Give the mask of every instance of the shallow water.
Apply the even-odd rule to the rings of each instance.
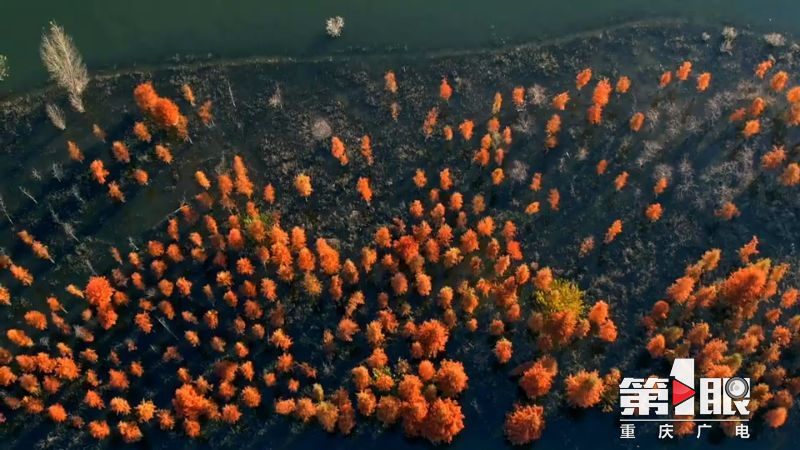
[[[78,4],[56,0],[31,1],[7,0],[0,3],[0,52],[9,58],[11,76],[0,85],[0,94],[41,84],[47,78],[38,57],[38,45],[42,31],[49,20],[56,20],[72,35],[92,70],[107,69],[164,61],[180,55],[235,57],[259,55],[284,56],[316,55],[356,51],[459,49],[494,46],[503,43],[548,39],[628,21],[658,18],[681,18],[718,27],[723,23],[768,32],[798,33],[799,29],[800,3],[792,0],[693,0],[685,1],[663,0],[582,0],[562,1],[540,0],[509,0],[500,2],[411,0],[388,2],[365,0],[313,0],[289,2],[270,0],[238,0],[234,6],[223,0],[198,1],[178,0],[173,1],[143,0],[134,3],[85,0]],[[346,19],[345,33],[340,39],[330,40],[323,32],[325,18],[339,14]]]

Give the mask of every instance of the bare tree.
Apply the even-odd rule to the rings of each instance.
[[[776,33],[770,33],[763,36],[766,43],[774,47],[783,47],[786,43],[786,38],[782,34]]]
[[[47,116],[53,125],[57,128],[61,130],[66,130],[66,125],[65,116],[63,110],[59,107],[51,103],[48,103],[45,108]]]
[[[0,54],[0,81],[3,81],[8,75],[8,66],[7,57],[4,55]]]
[[[276,86],[275,90],[273,94],[268,101],[269,106],[273,108],[273,109],[277,109],[282,108],[283,104],[283,99],[282,92],[279,86]]]
[[[21,186],[18,186],[18,188],[22,193],[36,204],[38,204],[38,202],[26,189]]]
[[[40,49],[40,55],[45,66],[54,82],[67,91],[70,102],[74,109],[80,112],[84,111],[82,95],[89,81],[88,71],[71,37],[66,34],[63,28],[54,22],[50,22],[49,30],[42,37]]]
[[[72,224],[62,221],[57,214],[53,208],[52,205],[48,205],[49,211],[51,215],[52,220],[63,228],[64,233],[75,241],[80,243],[80,241],[75,234],[74,228]],[[11,220],[9,217],[9,221]]]
[[[58,163],[53,163],[51,167],[52,174],[54,178],[60,182],[62,181],[63,174],[63,170],[61,165]]]
[[[337,16],[326,19],[326,32],[330,37],[337,38],[341,36],[345,23],[344,19],[340,16]]]
[[[311,127],[311,132],[313,139],[318,141],[322,141],[329,138],[332,134],[332,129],[328,121],[323,118],[316,118],[313,123]]]
[[[6,205],[2,196],[0,196],[0,210],[5,216],[9,223],[14,227],[14,223],[7,209]]]

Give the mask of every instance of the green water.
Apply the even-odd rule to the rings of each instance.
[[[800,2],[793,0],[756,1],[752,0],[648,0],[560,0],[456,1],[434,0],[309,0],[287,1],[263,0],[153,0],[125,1],[3,0],[0,4],[0,53],[8,56],[11,77],[0,84],[0,95],[37,86],[47,79],[38,57],[38,45],[41,33],[48,21],[55,18],[74,38],[91,70],[106,70],[138,64],[164,62],[181,55],[228,57],[263,55],[296,56],[393,49],[413,51],[499,45],[509,43],[550,38],[627,21],[669,17],[716,24],[725,23],[766,32],[796,33],[800,27],[796,19],[800,13]],[[346,21],[344,35],[335,41],[324,35],[324,19],[333,15],[342,15]]]
[[[376,0],[311,6],[283,5],[280,15],[269,5],[238,6],[234,12],[220,2],[201,11],[137,7],[137,11],[105,11],[106,5],[83,2],[81,8],[98,10],[59,15],[40,6],[12,21],[0,10],[3,37],[12,24],[26,38],[0,39],[0,52],[10,55],[13,76],[5,88],[19,91],[45,81],[36,50],[41,29],[51,16],[73,33],[93,72],[169,60],[175,53],[227,57],[255,55],[314,55],[367,50],[469,48],[556,37],[627,21],[660,17],[681,17],[710,25],[621,32],[615,39],[576,39],[545,47],[559,64],[552,75],[535,65],[535,52],[491,52],[404,61],[404,80],[416,80],[421,87],[401,90],[402,115],[395,126],[389,121],[385,105],[375,92],[388,65],[383,58],[341,58],[332,63],[236,66],[224,71],[200,69],[195,92],[213,100],[216,126],[193,133],[194,145],[175,147],[176,163],[168,168],[148,161],[149,145],[131,142],[138,164],[153,166],[151,185],[139,188],[126,184],[127,204],[112,205],[102,188],[88,178],[85,166],[68,162],[63,141],[75,138],[89,159],[109,160],[108,145],[88,137],[92,122],[110,130],[109,141],[130,139],[131,123],[139,118],[130,96],[138,75],[93,82],[87,97],[87,114],[67,110],[69,126],[63,133],[51,127],[38,108],[16,120],[0,121],[11,132],[0,133],[0,188],[16,222],[50,244],[59,266],[34,260],[3,220],[0,244],[37,274],[36,290],[18,289],[13,297],[39,302],[66,283],[82,283],[90,273],[84,262],[110,267],[109,244],[126,248],[128,235],[142,245],[182,199],[194,194],[192,173],[199,168],[209,173],[234,149],[245,157],[259,185],[273,180],[281,193],[292,192],[290,175],[307,170],[318,180],[311,202],[295,198],[283,204],[285,224],[307,224],[316,235],[333,236],[355,249],[419,192],[407,178],[417,166],[433,172],[447,165],[457,169],[466,192],[490,192],[493,210],[522,216],[515,199],[532,198],[526,183],[507,183],[500,192],[471,161],[472,147],[423,139],[418,125],[436,97],[436,85],[442,73],[465,73],[472,86],[448,104],[449,121],[468,116],[486,120],[486,108],[495,90],[541,83],[554,90],[572,84],[575,68],[590,65],[602,74],[623,73],[634,79],[634,91],[608,108],[607,119],[625,125],[631,111],[646,107],[658,112],[684,111],[688,132],[669,135],[670,119],[625,143],[628,134],[613,128],[564,134],[561,148],[543,153],[539,134],[520,134],[509,157],[541,172],[552,186],[569,193],[559,214],[520,219],[520,235],[535,261],[566,269],[564,276],[591,288],[591,297],[611,299],[620,325],[620,342],[607,350],[585,347],[563,358],[562,373],[570,373],[593,357],[624,366],[624,373],[660,373],[660,367],[635,367],[642,332],[637,319],[691,261],[708,248],[720,247],[735,258],[735,249],[757,232],[763,255],[791,261],[797,260],[792,237],[798,235],[796,192],[777,191],[774,178],[763,177],[751,187],[730,174],[730,156],[743,153],[737,131],[724,120],[711,124],[704,98],[694,102],[694,87],[676,83],[666,95],[655,89],[659,65],[673,67],[685,58],[715,70],[711,94],[731,92],[772,49],[741,36],[733,56],[719,53],[717,39],[706,44],[696,37],[704,30],[717,36],[723,23],[765,31],[793,32],[795,13],[781,14],[781,24],[766,16],[780,9],[742,2],[670,3],[603,6],[568,0],[543,8],[530,1],[513,8],[464,3],[456,20],[453,3],[438,1],[387,5]],[[141,448],[393,448],[429,449],[423,442],[406,440],[399,429],[385,432],[367,422],[350,438],[329,436],[318,428],[302,428],[264,411],[248,415],[237,429],[208,427],[209,441],[190,441],[175,433],[148,432]],[[448,356],[467,362],[471,388],[462,397],[467,425],[452,449],[507,448],[501,428],[504,414],[520,397],[514,377],[489,362],[490,341],[454,334]],[[345,170],[310,139],[303,123],[323,113],[350,143],[368,129],[378,149],[375,167],[366,170],[375,182],[376,202],[368,208],[343,186],[353,186],[360,172]],[[547,399],[550,413],[544,438],[532,448],[619,448],[616,415],[565,410],[555,395]],[[593,163],[603,157],[631,173],[630,185],[651,189],[651,164],[675,167],[676,193],[660,197],[671,218],[657,224],[645,224],[641,211],[649,198],[636,189],[600,191]],[[323,310],[299,308],[290,315],[300,345],[316,350],[323,327],[339,319],[327,305]],[[130,398],[155,388],[158,405],[170,405],[174,366],[155,365],[161,352],[141,352],[149,370]],[[31,448],[53,435],[54,427],[43,418],[16,417],[20,427],[11,429],[0,448]],[[626,221],[625,233],[616,244],[585,260],[577,257],[579,237],[604,232],[612,216]],[[796,441],[798,417],[792,413],[792,422],[781,430],[760,435],[758,441],[726,440],[724,449],[785,449]],[[718,225],[712,210],[727,183],[741,189],[742,219]],[[662,444],[651,433],[627,448],[709,448],[714,438]],[[332,42],[322,33],[322,20],[335,13],[347,17],[344,38]],[[337,387],[351,362],[360,359],[362,348],[342,356],[323,381]],[[158,88],[177,99],[174,79],[193,74],[192,70],[153,72]],[[765,133],[749,145],[767,150],[776,139],[797,143],[796,130]],[[80,249],[57,227],[47,207],[78,228]],[[522,338],[515,343],[516,365],[536,355],[535,340]],[[284,109],[266,109],[263,102],[277,84],[285,88],[287,101]],[[170,333],[154,333],[152,342],[133,334],[142,349],[171,345]],[[642,156],[646,169],[637,161],[645,139],[663,143],[664,152]],[[564,113],[565,123],[583,125],[585,103]],[[103,338],[106,347],[128,338],[131,330],[121,326]],[[192,373],[202,373],[207,355],[186,352]],[[785,51],[775,52],[785,69],[796,74],[798,65]],[[21,308],[2,310],[4,324],[21,322]],[[698,170],[697,184],[679,171],[684,162]],[[501,123],[513,123],[520,113],[506,107]],[[571,156],[580,145],[590,149],[588,161]],[[223,81],[234,88],[238,108],[221,88]],[[64,433],[52,448],[65,448],[74,434]],[[66,177],[50,176],[54,162],[64,165]],[[686,46],[673,44],[679,32],[693,37]],[[121,179],[128,166],[113,163],[114,177]],[[39,200],[36,205],[20,194],[22,186]],[[531,116],[544,117],[545,108],[531,108]],[[405,344],[396,340],[396,354],[405,354]],[[267,365],[271,354],[254,352]],[[501,55],[506,64],[496,64],[493,55]],[[71,441],[76,449],[85,441]]]

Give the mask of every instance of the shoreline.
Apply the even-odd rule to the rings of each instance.
[[[624,22],[610,26],[592,29],[544,40],[502,45],[497,47],[480,47],[468,49],[444,49],[425,51],[394,51],[390,50],[357,52],[302,57],[290,56],[267,56],[263,55],[231,58],[219,57],[182,63],[165,62],[139,65],[118,69],[102,69],[90,72],[91,78],[89,89],[92,83],[109,81],[119,77],[162,71],[187,71],[214,68],[239,67],[251,65],[311,64],[347,61],[353,58],[382,59],[390,58],[405,59],[434,59],[448,57],[461,57],[471,55],[481,55],[526,50],[555,45],[604,33],[628,29],[632,30],[673,27],[690,24],[689,19],[677,18],[656,18]],[[30,89],[8,93],[6,98],[0,98],[0,109],[18,106],[17,103],[50,94],[59,88],[48,81],[46,84]],[[201,58],[189,55],[185,59]],[[736,29],[745,33],[750,31]]]
[[[511,365],[495,365],[489,328],[476,333],[455,324],[446,358],[462,362],[471,382],[462,402],[467,426],[453,448],[509,447],[501,434],[506,412],[522,400],[517,374],[506,372],[548,352],[556,358],[562,374],[616,368],[626,375],[659,369],[661,360],[642,362],[648,332],[637,320],[705,250],[718,248],[731,253],[757,233],[763,255],[796,265],[797,251],[784,245],[800,232],[798,197],[756,164],[777,138],[785,142],[794,161],[800,128],[782,129],[776,108],[764,115],[764,131],[743,143],[740,129],[723,118],[758,94],[771,105],[783,105],[782,95],[770,92],[767,80],[754,81],[753,64],[773,56],[783,71],[798,73],[798,46],[770,48],[760,33],[742,29],[730,52],[720,50],[723,28],[686,21],[650,20],[583,32],[545,41],[457,51],[407,52],[298,58],[258,57],[187,61],[133,67],[96,73],[86,93],[84,115],[64,107],[64,92],[51,85],[22,94],[0,116],[0,161],[5,181],[1,190],[13,220],[3,224],[0,246],[37,277],[32,290],[9,279],[15,307],[2,309],[4,324],[21,324],[25,308],[44,308],[47,295],[70,283],[80,287],[92,275],[140,269],[115,261],[108,247],[143,252],[151,240],[172,240],[164,224],[186,202],[224,222],[235,212],[221,203],[208,208],[191,199],[204,190],[196,184],[196,173],[227,174],[234,154],[242,158],[256,186],[273,185],[278,201],[254,200],[288,229],[296,226],[330,242],[343,257],[356,261],[381,226],[402,230],[414,204],[451,204],[447,196],[463,195],[457,205],[477,221],[484,215],[499,223],[510,222],[530,269],[552,268],[552,275],[579,289],[587,301],[603,299],[621,320],[614,344],[588,340],[551,351],[525,321],[509,320],[502,333],[515,343]],[[312,300],[298,278],[280,287],[286,329],[294,334],[296,359],[320,368],[319,377],[295,376],[307,386],[296,395],[280,385],[265,391],[265,403],[234,427],[206,420],[199,444],[214,447],[332,448],[370,447],[415,448],[419,444],[375,422],[361,419],[355,434],[336,438],[274,415],[270,399],[307,395],[312,382],[329,391],[346,384],[352,367],[368,355],[372,346],[359,338],[331,353],[320,351],[320,340],[341,318],[342,304],[327,294]],[[149,369],[124,395],[169,407],[177,382],[174,363],[164,361],[160,350],[181,345],[187,371],[216,382],[216,354],[176,337],[196,328],[189,319],[167,319],[176,333],[142,333],[128,326],[147,304],[119,307],[119,325],[101,333],[91,348],[104,355],[115,351]],[[549,422],[541,447],[562,445],[587,428],[608,443],[617,433],[610,414],[567,410],[558,380],[556,392],[537,400]],[[40,418],[9,414],[9,425],[0,428],[0,436],[19,447],[81,448],[119,444],[117,435],[96,445],[86,434],[69,432]],[[139,109],[132,93],[138,84],[149,81],[188,116],[190,143],[162,131],[147,141],[133,133],[136,121],[155,122]],[[629,86],[607,104],[601,123],[587,124],[587,109],[596,100],[589,86],[577,87],[576,74],[590,67],[598,83],[628,77]],[[444,137],[468,120],[479,128],[506,125],[510,138],[486,165],[478,164],[477,137]],[[436,286],[478,286],[477,275],[492,280],[495,264],[449,271],[431,260],[428,269]],[[391,305],[412,323],[443,315],[442,307],[413,291],[393,296]],[[270,371],[278,353],[263,340],[240,336],[227,326],[201,332],[250,345],[253,367]],[[714,77],[708,92],[699,94],[693,80],[659,87],[659,75],[684,61],[693,62],[696,75],[708,69]],[[198,285],[214,284],[215,264],[188,261],[171,263],[166,279],[182,276]],[[225,288],[217,286],[218,295],[175,303],[198,318],[210,307],[219,307],[224,324],[243,311],[217,302]],[[505,317],[490,292],[476,309],[452,313],[485,326]],[[368,300],[390,289],[390,266],[362,276],[357,286]],[[48,244],[57,264],[37,258],[11,233],[22,228]],[[553,93],[572,93],[569,106],[560,111],[557,145],[547,147]],[[91,172],[89,161],[104,162],[110,180],[125,193],[124,205],[114,202]],[[149,447],[180,448],[189,445],[179,433],[161,433],[142,423]],[[76,382],[49,398],[82,415],[81,385]],[[69,127],[58,131],[45,117],[44,102],[63,106]],[[408,360],[408,338],[387,338],[386,353],[395,361]],[[544,309],[532,290],[518,291],[523,318]],[[721,221],[715,213],[722,200],[736,201],[743,213],[735,221]],[[354,158],[344,167],[326,142],[335,134]],[[154,290],[131,290],[130,300],[156,301],[167,295]],[[313,180],[313,196],[295,195],[299,173]],[[381,307],[370,300],[354,319],[366,324]],[[211,124],[196,119],[197,107],[207,100],[213,107]],[[632,131],[629,120],[636,111],[647,115],[644,129]],[[430,194],[411,177],[418,169],[430,176]],[[375,151],[374,164],[358,150],[366,135]],[[69,159],[68,140],[86,155],[83,164]],[[357,186],[365,177],[376,197],[366,202]],[[758,441],[765,446],[794,433],[788,428]],[[385,70],[397,72],[398,89],[386,90]],[[440,98],[443,76],[455,87],[453,98]],[[190,84],[199,103],[181,97],[181,84]],[[121,161],[113,150],[117,142],[129,148],[128,161]],[[165,162],[153,145],[165,145],[176,158]],[[665,217],[656,221],[646,214],[655,201]],[[622,223],[611,239],[594,249],[594,242]],[[456,184],[440,192],[443,169]],[[178,232],[183,236],[204,224],[187,222]],[[661,177],[670,181],[663,194],[652,187]],[[133,174],[139,168],[149,175],[143,186]],[[518,87],[524,89],[522,101],[507,100]],[[531,188],[527,181],[538,177],[545,190]],[[733,334],[715,330],[713,334],[735,343]],[[318,122],[327,124],[327,135],[314,134]],[[83,320],[70,301],[70,320]],[[702,282],[714,287],[720,277],[708,275]],[[597,172],[602,160],[611,167],[606,175]],[[432,111],[439,122],[424,131]],[[275,277],[271,264],[258,274]],[[800,285],[796,271],[788,275],[792,285]],[[90,131],[96,125],[105,130],[100,138]],[[118,367],[103,359],[98,368]],[[269,102],[279,86],[278,105]],[[717,316],[710,313],[696,316],[708,321]],[[130,339],[138,349],[123,350]],[[730,258],[720,268],[728,273]]]

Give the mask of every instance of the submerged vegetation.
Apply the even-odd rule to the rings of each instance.
[[[58,106],[5,112],[2,142],[7,149],[32,145],[43,126],[54,155],[48,182],[30,159],[0,161],[37,175],[17,189],[27,195],[11,204],[0,201],[11,240],[2,241],[0,300],[5,327],[0,342],[0,389],[3,439],[19,439],[31,430],[43,430],[57,447],[188,438],[207,440],[211,446],[233,445],[228,436],[246,430],[254,441],[276,429],[318,427],[328,433],[364,438],[364,430],[392,430],[434,444],[449,444],[473,428],[518,446],[542,439],[562,410],[615,411],[620,378],[663,373],[662,361],[693,355],[704,376],[749,376],[754,382],[751,418],[771,429],[786,424],[800,387],[800,372],[792,359],[800,345],[796,250],[785,245],[798,231],[800,90],[794,49],[787,55],[763,55],[766,41],[725,29],[717,39],[678,35],[681,28],[633,27],[553,45],[411,63],[311,64],[324,75],[308,86],[291,85],[305,65],[190,68],[120,76],[91,84],[64,31],[53,24],[42,57],[53,61],[54,77],[80,115],[64,113]],[[643,49],[660,48],[660,61],[639,64]],[[687,420],[675,434],[691,435],[696,425]],[[615,65],[592,56],[618,54]]]

